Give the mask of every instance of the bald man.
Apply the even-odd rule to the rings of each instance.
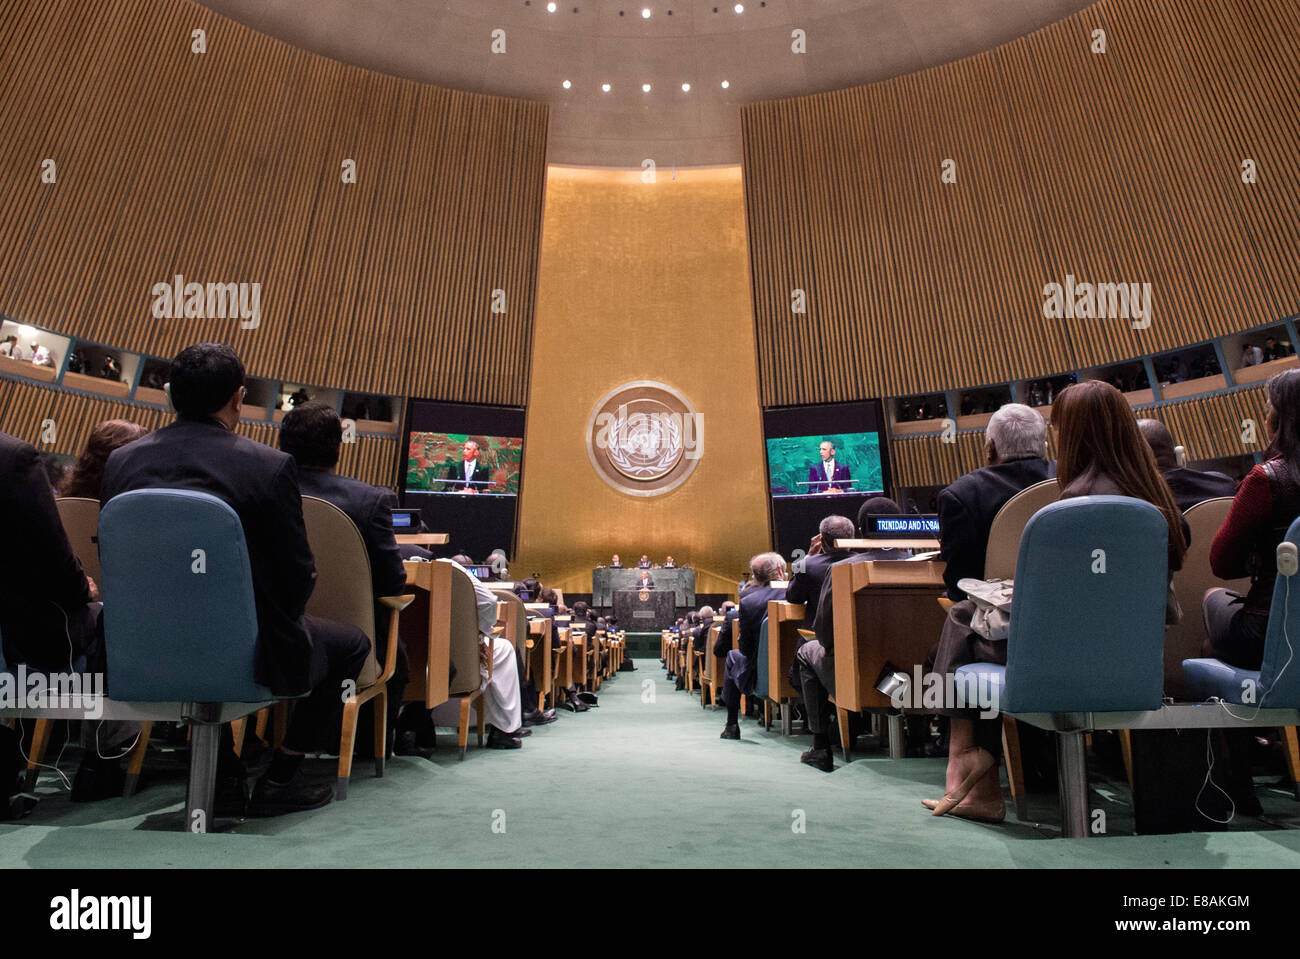
[[[1218,497],[1232,497],[1235,493],[1237,482],[1222,473],[1194,470],[1178,466],[1173,438],[1162,422],[1152,419],[1138,420],[1138,426],[1156,458],[1157,466],[1170,488],[1179,509],[1185,511],[1195,504]]]

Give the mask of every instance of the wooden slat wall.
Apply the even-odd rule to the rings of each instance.
[[[520,405],[526,400],[544,185],[548,108],[544,103],[471,94],[405,81],[318,57],[256,33],[187,0],[0,0],[0,224],[0,314],[53,330],[167,358],[192,341],[218,340],[237,347],[252,375],[362,391]],[[236,319],[153,319],[151,287],[180,273],[188,281],[261,283],[261,324],[256,330],[240,330]],[[40,183],[41,161],[48,156],[57,163],[58,184]],[[340,177],[344,157],[357,161],[357,184],[345,186]],[[207,53],[191,53],[191,31],[207,30]],[[490,313],[494,289],[505,291],[506,314]]]
[[[136,404],[94,397],[40,384],[31,384],[0,376],[0,431],[30,442],[42,450],[75,457],[83,451],[92,429],[100,422],[110,419],[124,419],[138,423],[151,430],[166,425],[173,417],[166,411]],[[396,488],[397,442],[394,438],[359,434],[356,443],[342,446],[338,469],[340,473],[379,486]],[[278,427],[270,424],[243,422],[237,432],[278,449]],[[54,421],[55,443],[43,443],[43,423],[48,419]]]
[[[1264,427],[1265,390],[1262,385],[1141,408],[1135,411],[1138,418],[1158,418],[1170,429],[1176,443],[1186,448],[1189,460],[1200,461],[1262,452],[1267,443]],[[954,443],[943,443],[941,434],[895,437],[890,446],[895,487],[945,485],[984,464],[983,431],[956,433]],[[1254,421],[1256,442],[1249,444],[1242,442],[1246,419]],[[1055,458],[1054,434],[1049,430],[1049,458]]]
[[[899,395],[1009,381],[1098,365],[1205,340],[1300,313],[1300,175],[1294,158],[1300,131],[1300,5],[1293,0],[1104,0],[1070,18],[979,56],[878,84],[742,108],[744,172],[763,405],[769,406]],[[1154,322],[1142,331],[1124,319],[1048,320],[1042,316],[1044,286],[1070,275],[1091,282],[1151,282]],[[957,162],[957,183],[943,185],[940,165],[949,157]],[[1242,184],[1241,162],[1256,160],[1260,182]],[[793,289],[806,290],[808,314],[791,313]],[[1094,28],[1107,30],[1107,53],[1090,52]]]

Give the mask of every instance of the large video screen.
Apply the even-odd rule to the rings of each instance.
[[[816,434],[794,437],[770,437],[765,439],[771,496],[776,497],[811,495],[846,495],[865,492],[884,493],[880,433],[862,433]]]
[[[777,550],[788,558],[797,550],[806,550],[823,517],[839,513],[857,522],[859,507],[869,498],[884,495],[891,488],[883,406],[878,399],[851,403],[769,409],[763,415],[770,509]]]
[[[401,448],[402,506],[419,509],[422,522],[429,532],[449,534],[448,544],[431,548],[439,556],[465,553],[476,563],[483,563],[490,552],[499,548],[513,558],[518,497],[521,489],[521,469],[525,418],[523,409],[413,399],[408,401]]]
[[[406,475],[406,490],[433,493],[469,493],[518,496],[523,437],[501,437],[476,434],[414,431],[409,433]]]

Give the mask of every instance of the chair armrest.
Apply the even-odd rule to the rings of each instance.
[[[379,683],[387,683],[395,672],[397,654],[399,642],[399,622],[400,612],[413,602],[415,595],[410,593],[406,595],[378,597],[380,603],[392,610],[389,623],[385,658]]]
[[[378,602],[387,607],[396,611],[402,611],[415,600],[415,594],[406,594],[398,596],[390,596],[378,597]]]

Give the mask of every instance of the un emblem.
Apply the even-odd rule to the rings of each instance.
[[[636,381],[619,387],[605,396],[594,409],[587,425],[587,446],[590,459],[598,474],[613,487],[631,495],[650,496],[665,493],[679,486],[692,472],[702,452],[702,417],[681,393],[663,384],[650,381]]]

